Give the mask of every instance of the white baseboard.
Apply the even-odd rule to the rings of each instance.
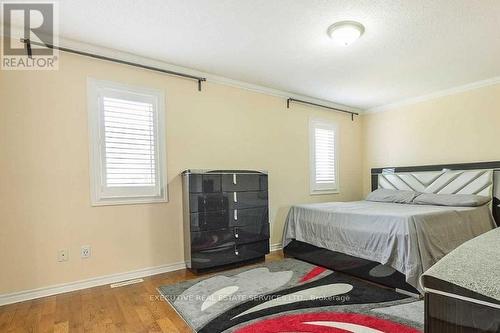
[[[164,265],[148,268],[98,277],[72,282],[55,285],[29,290],[6,294],[0,295],[0,306],[39,298],[79,290],[104,285],[130,280],[183,269],[186,267],[185,262],[173,263],[175,264]]]
[[[270,252],[272,252],[282,250],[282,243],[277,243],[273,244],[270,244]]]

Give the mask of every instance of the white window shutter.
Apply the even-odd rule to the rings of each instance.
[[[105,162],[106,186],[111,187],[138,186],[147,186],[154,187],[156,183],[156,175],[157,171],[155,158],[156,152],[155,135],[156,131],[152,103],[138,103],[127,100],[103,97]]]
[[[164,97],[160,91],[142,88],[131,87],[109,82],[89,79],[89,125],[91,140],[91,161],[93,193],[93,205],[136,203],[166,201],[164,150],[164,120],[163,109]]]
[[[330,193],[338,191],[338,167],[337,144],[337,136],[338,130],[335,124],[319,120],[310,120],[310,141],[311,151],[310,155],[311,171],[311,175],[310,179],[311,185],[311,193]]]

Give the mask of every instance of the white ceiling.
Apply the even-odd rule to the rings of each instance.
[[[60,0],[60,33],[62,37],[132,53],[243,81],[366,109],[493,77],[500,76],[500,0],[494,0],[286,0],[151,0],[147,1],[127,0]],[[359,41],[347,48],[339,48],[333,44],[326,33],[328,26],[339,20],[357,20],[366,27],[366,32]]]

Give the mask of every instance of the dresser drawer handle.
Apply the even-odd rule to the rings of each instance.
[[[238,212],[236,208],[234,211],[234,220],[238,220]]]
[[[237,183],[237,174],[233,174],[233,184],[236,185]]]
[[[239,237],[238,231],[235,227],[234,231],[235,235],[234,233],[236,239],[240,238]]]
[[[236,256],[240,255],[239,254],[238,248],[236,246],[234,251]]]
[[[233,199],[234,203],[237,203],[238,201],[237,196],[237,192],[234,192],[233,195]]]

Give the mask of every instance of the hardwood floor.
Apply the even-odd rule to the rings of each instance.
[[[4,306],[0,307],[0,332],[56,332],[160,332],[176,333],[193,332],[190,328],[167,302],[157,297],[157,287],[200,277],[186,270],[177,271],[144,278],[144,282],[112,289],[107,285],[82,290]],[[266,256],[266,261],[278,260],[283,258],[282,252],[278,251]],[[217,273],[208,273],[200,276],[209,276]]]

